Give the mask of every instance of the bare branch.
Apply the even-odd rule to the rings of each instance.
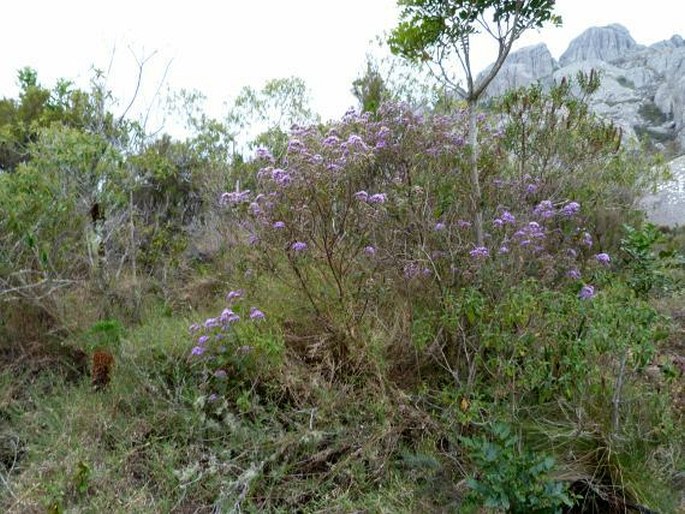
[[[152,99],[149,104],[144,118],[142,127],[144,132],[146,132],[147,123],[153,106],[156,98],[158,98],[161,89],[166,80],[169,70],[174,59],[170,59],[165,67],[163,75],[158,84],[158,86],[154,94]],[[161,128],[157,131],[153,135],[157,133]]]
[[[149,60],[156,55],[157,51],[156,50],[146,58],[144,58],[141,62],[129,46],[129,49],[134,57],[138,66],[138,72],[137,76],[136,85],[133,95],[128,105],[120,117],[118,123],[122,123],[137,98],[140,88],[144,67]]]

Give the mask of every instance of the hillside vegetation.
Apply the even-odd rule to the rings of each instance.
[[[678,512],[685,486],[683,252],[683,232],[662,231],[644,222],[635,201],[664,176],[656,159],[638,149],[623,147],[617,129],[593,116],[574,90],[591,95],[597,78],[582,76],[544,91],[536,87],[512,91],[478,115],[484,245],[475,244],[469,176],[468,116],[466,106],[443,100],[424,108],[395,102],[370,71],[375,87],[354,84],[368,112],[351,111],[338,121],[319,123],[302,103],[292,102],[293,128],[270,127],[242,152],[233,150],[231,126],[196,113],[187,139],[147,134],[142,125],[111,114],[109,96],[97,79],[89,92],[63,82],[49,90],[27,69],[20,72],[20,97],[0,100],[0,505],[3,512],[209,513],[214,512],[520,512]],[[260,94],[304,95],[301,89],[277,89]]]

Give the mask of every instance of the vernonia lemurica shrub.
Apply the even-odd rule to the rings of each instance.
[[[408,348],[414,360],[432,362],[438,357],[458,382],[470,389],[481,365],[488,361],[493,330],[493,320],[481,325],[484,310],[495,314],[534,279],[538,293],[559,292],[562,303],[570,302],[570,325],[580,323],[572,311],[598,294],[612,272],[612,257],[600,249],[584,216],[583,206],[572,198],[551,200],[539,198],[538,178],[526,175],[511,177],[506,172],[507,154],[499,151],[502,131],[480,116],[482,143],[480,158],[489,196],[485,206],[486,246],[477,247],[471,230],[465,112],[445,116],[423,116],[397,105],[382,108],[376,119],[350,112],[337,124],[294,129],[284,157],[277,162],[265,148],[258,149],[255,158],[264,164],[257,174],[256,190],[225,192],[219,200],[247,248],[251,272],[283,285],[293,301],[306,306],[311,320],[307,330],[327,332],[334,360],[358,360],[362,347],[380,331],[388,343],[384,353],[391,366],[398,365]],[[531,323],[521,318],[502,329],[523,336]],[[495,373],[512,374],[507,364]]]

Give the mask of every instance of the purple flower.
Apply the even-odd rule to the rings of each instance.
[[[381,204],[385,203],[387,199],[387,195],[384,193],[378,193],[372,195],[368,198],[368,202],[371,203]]]
[[[389,128],[385,126],[382,126],[377,133],[377,137],[384,140],[388,137],[390,136],[391,132]]]
[[[555,212],[554,206],[550,200],[543,200],[536,206],[533,213],[545,219],[550,218],[554,216]]]
[[[272,171],[272,178],[278,185],[283,186],[288,185],[291,181],[291,176],[286,172],[279,168],[277,168]]]
[[[203,335],[199,337],[197,342],[199,346],[203,346],[209,340],[209,336],[205,335]]]
[[[256,158],[259,159],[267,160],[271,162],[275,161],[274,160],[273,156],[269,150],[263,147],[260,147],[256,149],[255,154]]]
[[[196,323],[194,323],[189,326],[189,332],[191,333],[195,333],[201,329],[200,325]]]
[[[498,218],[497,218],[493,220],[493,225],[498,228],[503,226],[504,223],[502,219]]]
[[[577,251],[571,248],[568,248],[566,252],[568,256],[575,259],[577,256]]]
[[[247,202],[250,194],[250,190],[244,190],[246,191],[225,192],[221,195],[219,201],[220,205],[236,204],[243,203]]]
[[[545,237],[544,230],[537,222],[529,222],[527,229],[528,233],[531,237],[539,239]]]
[[[417,263],[413,262],[409,262],[411,263],[407,263],[404,267],[403,272],[405,279],[411,279],[417,276],[419,272],[419,268]]]
[[[584,232],[582,238],[582,244],[583,244],[588,247],[592,247],[593,244],[592,237],[588,232]]]
[[[376,250],[374,246],[369,245],[364,248],[364,254],[371,257],[376,255]]]
[[[296,252],[301,252],[307,249],[307,243],[298,241],[297,241],[291,245],[291,249]]]
[[[215,393],[213,393],[208,396],[208,400],[209,402],[213,402],[217,400],[218,399],[218,395]]]
[[[354,193],[353,197],[358,200],[366,202],[368,200],[369,196],[367,192],[362,190],[355,193]]]
[[[305,148],[303,144],[300,140],[296,139],[291,139],[288,144],[288,145],[287,149],[290,154],[290,152],[301,153]]]
[[[604,265],[609,265],[611,261],[611,260],[610,256],[606,253],[599,253],[594,256],[597,262]]]
[[[236,322],[240,320],[240,317],[230,309],[224,309],[221,314],[219,320],[225,325],[231,324]]]
[[[254,307],[252,307],[250,311],[250,315],[249,315],[251,320],[261,320],[265,319],[265,317],[264,313],[260,310]]]
[[[507,224],[514,224],[516,220],[515,216],[513,216],[510,212],[505,210],[506,211],[503,211],[500,217],[503,222]]]
[[[580,209],[580,204],[576,202],[571,202],[567,204],[561,209],[561,214],[566,217],[572,217],[578,213]]]
[[[261,213],[261,209],[257,202],[251,202],[248,207],[250,211],[250,212],[253,216],[257,216]]]
[[[275,229],[284,229],[285,227],[285,223],[282,221],[277,221],[273,223],[272,227]]]
[[[498,253],[503,254],[509,253],[509,249],[506,245],[502,245],[499,249]]]
[[[536,222],[529,222],[527,225],[514,233],[513,236],[518,239],[521,246],[526,246],[530,244],[532,239],[545,239],[545,234],[544,229],[541,225]]]
[[[578,269],[574,268],[572,268],[568,270],[566,276],[574,280],[578,280],[581,278],[581,274]]]
[[[191,351],[191,355],[198,356],[202,355],[205,351],[205,348],[200,346],[195,346]]]
[[[591,285],[584,285],[581,289],[578,295],[580,299],[584,300],[591,299],[595,294],[595,290],[593,286]]]
[[[241,289],[237,290],[234,290],[229,292],[226,296],[226,300],[229,302],[233,301],[231,300],[242,298],[244,291]]]
[[[468,221],[459,219],[457,222],[458,227],[464,229],[469,228],[471,227],[471,223]]]
[[[335,146],[339,145],[340,141],[338,137],[335,135],[328,135],[323,141],[323,145],[326,146]]]
[[[434,227],[434,230],[437,232],[444,231],[446,227],[446,225],[442,222],[437,222]]]
[[[470,256],[474,258],[486,258],[489,256],[489,252],[487,248],[485,247],[477,247],[475,248],[469,252]]]
[[[532,194],[536,192],[538,188],[537,185],[533,184],[528,184],[526,187],[526,191],[528,194]]]
[[[361,150],[365,150],[369,148],[367,146],[364,142],[360,136],[355,134],[351,134],[353,135],[350,135],[347,142],[349,146],[355,147]]]
[[[226,378],[227,377],[227,373],[225,370],[221,369],[215,371],[214,375],[216,378],[221,380]]]
[[[219,325],[219,320],[218,320],[215,318],[208,318],[204,323],[205,328],[211,328],[218,327]]]

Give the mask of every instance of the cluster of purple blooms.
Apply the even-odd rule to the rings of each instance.
[[[352,172],[365,169],[354,166],[367,157],[382,159],[388,154],[384,149],[397,144],[405,134],[413,134],[423,137],[425,129],[431,134],[431,146],[425,145],[421,151],[427,154],[450,152],[466,144],[463,136],[466,116],[434,118],[429,122],[409,109],[396,107],[380,114],[383,122],[375,122],[367,115],[349,111],[340,123],[323,135],[314,127],[295,129],[287,148],[287,156],[279,168],[270,152],[262,147],[256,150],[255,158],[269,164],[259,172],[258,177],[274,197],[274,202],[286,200],[288,209],[309,215],[306,191],[321,191],[319,186],[330,187],[331,194],[347,189],[333,189]],[[571,249],[566,254],[558,246],[556,237],[569,226],[569,222],[581,212],[580,203],[573,201],[559,202],[543,199],[527,214],[501,209],[492,221],[493,233],[486,238],[486,245],[462,249],[476,266],[485,266],[491,256],[523,253],[523,262],[533,255],[543,258],[571,280],[581,280],[583,266],[576,264],[581,247],[592,248],[592,235],[578,230],[572,237],[579,251]],[[290,255],[306,253],[311,243],[317,248],[315,239],[305,234],[295,235],[299,223],[288,217],[287,210],[279,213],[255,199],[249,206],[249,211],[266,229],[284,230],[287,226],[290,239],[286,248]],[[533,177],[526,176],[514,183],[498,178],[493,181],[498,188],[513,186],[529,200],[535,199],[541,190],[541,182]],[[354,200],[364,204],[378,206],[400,197],[394,191],[371,193],[360,189],[353,194]],[[436,241],[452,241],[453,236],[463,240],[463,236],[452,234],[450,217],[446,215],[431,222],[433,231],[440,234]],[[398,265],[408,279],[433,275],[433,271],[420,260]],[[222,194],[222,204],[249,203],[249,191]],[[583,299],[592,298],[596,294],[593,286],[584,284],[578,296]],[[369,259],[379,252],[376,246],[362,246],[359,255]],[[610,255],[599,253],[594,256],[595,262],[603,266],[610,266]],[[469,220],[456,220],[456,226],[464,232],[472,227]],[[230,312],[218,317],[219,324],[235,322]],[[427,248],[432,257],[446,249]],[[394,184],[403,186],[401,179]]]
[[[539,221],[529,221],[522,225],[515,227],[517,223],[516,218],[512,213],[506,210],[502,210],[500,215],[492,221],[492,227],[504,230],[508,226],[513,226],[514,233],[509,236],[505,235],[500,245],[497,253],[501,255],[510,253],[509,243],[516,242],[520,248],[530,247],[535,253],[545,250],[544,243],[548,236],[547,221],[557,217],[564,219],[576,217],[580,212],[580,203],[572,201],[557,207],[549,200],[542,200],[533,208],[532,213]],[[469,251],[470,258],[480,262],[491,255],[487,247],[475,247]],[[592,299],[596,295],[595,286],[588,284],[583,284],[578,295],[580,299],[585,300]],[[593,244],[593,239],[590,233],[575,229],[581,247],[591,248]],[[571,280],[578,281],[582,280],[582,274],[579,268],[571,264],[564,275]],[[611,266],[611,257],[606,253],[596,253],[591,260],[602,266]],[[579,252],[572,248],[568,248],[563,259],[554,258],[560,263],[571,263],[578,258]],[[443,230],[441,223],[435,225],[435,230]],[[460,222],[460,226],[466,227],[471,225],[466,222]],[[559,231],[553,226],[551,230]]]
[[[378,193],[370,195],[364,190],[354,193],[353,197],[359,201],[371,204],[384,204],[387,200],[387,193]]]
[[[250,190],[243,190],[245,191],[225,192],[220,196],[219,203],[223,206],[233,204],[248,203],[250,196]]]
[[[230,307],[233,304],[244,296],[244,292],[240,290],[229,291],[226,297],[229,307],[225,308],[218,316],[206,319],[203,323],[193,323],[189,328],[190,334],[197,337],[195,345],[190,352],[192,356],[201,356],[212,350],[218,353],[224,353],[227,351],[226,340],[233,332],[232,327],[241,320],[241,316]],[[249,311],[248,317],[252,322],[266,319],[264,313],[256,307],[251,307]]]

